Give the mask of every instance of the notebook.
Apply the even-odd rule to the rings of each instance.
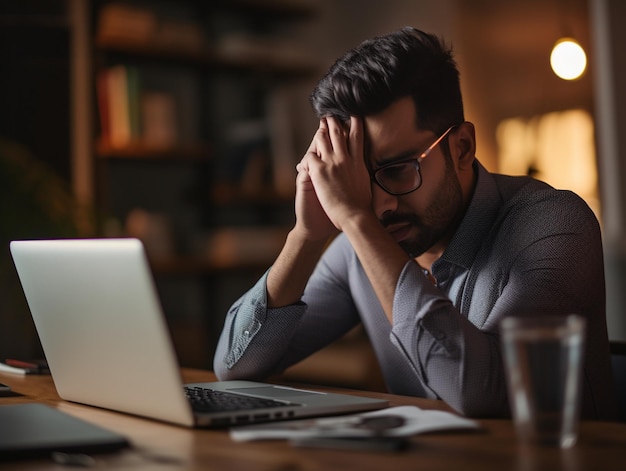
[[[237,425],[257,422],[363,411],[387,407],[387,401],[342,394],[330,394],[250,381],[221,381],[183,385],[176,356],[143,246],[139,239],[77,239],[14,241],[10,244],[11,252],[58,395],[66,400],[187,426],[206,427]],[[245,403],[264,399],[263,404],[230,405],[227,410],[219,410],[206,399],[202,399],[202,411],[192,410],[190,396],[216,395],[213,391]]]
[[[79,453],[86,453],[109,452],[130,446],[129,442],[123,436],[90,423],[43,404],[27,403],[26,404],[0,405],[0,461],[19,458],[31,458],[48,455],[52,452]]]

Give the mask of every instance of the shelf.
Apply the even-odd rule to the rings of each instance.
[[[214,204],[218,206],[243,205],[260,205],[293,204],[294,195],[280,194],[274,187],[270,186],[252,191],[247,191],[234,184],[219,183],[214,185],[211,194],[211,199]]]
[[[309,18],[319,13],[319,7],[314,1],[294,0],[266,0],[262,1],[256,0],[226,0],[222,2],[222,6],[234,8],[239,11],[246,9],[251,14],[265,15],[274,17],[289,18]]]
[[[139,59],[151,59],[163,61],[168,61],[173,64],[199,66],[227,71],[237,71],[254,72],[281,77],[291,77],[295,78],[309,76],[318,72],[317,66],[304,60],[296,61],[292,59],[282,59],[278,56],[274,57],[263,54],[253,54],[229,55],[208,49],[204,51],[186,50],[175,47],[150,43],[139,42],[110,38],[96,38],[96,48],[102,52],[118,54]]]
[[[221,264],[202,259],[198,257],[188,256],[183,256],[177,257],[173,256],[171,257],[150,259],[150,265],[154,273],[161,276],[206,276],[247,271],[257,272],[261,273],[271,264],[271,260],[266,262],[256,261],[241,263]]]
[[[210,152],[208,146],[204,145],[185,145],[170,147],[153,146],[141,143],[133,144],[120,148],[112,147],[100,141],[96,147],[97,156],[102,159],[130,159],[152,161],[156,160],[167,161],[194,162],[207,162],[210,158]]]
[[[208,64],[211,60],[210,54],[206,51],[185,50],[178,47],[168,47],[164,45],[145,42],[141,42],[117,38],[105,38],[97,37],[95,40],[95,47],[102,52],[109,53],[116,53],[131,56],[138,56],[163,60],[193,64]]]
[[[178,351],[189,363],[210,361],[225,314],[233,301],[267,270],[277,258],[294,223],[293,205],[296,172],[289,156],[295,153],[299,113],[293,101],[300,88],[320,74],[322,66],[316,63],[316,45],[302,40],[293,27],[321,12],[316,0],[84,0],[91,6],[81,13],[91,26],[85,33],[86,53],[93,56],[83,77],[90,95],[82,99],[91,115],[87,130],[94,137],[85,146],[93,176],[93,193],[102,236],[133,236],[142,239]],[[281,148],[280,158],[272,153]]]
[[[238,56],[229,56],[216,53],[210,57],[209,64],[224,70],[245,71],[255,72],[280,77],[294,78],[311,76],[317,74],[318,70],[317,66],[306,61],[299,61],[292,59],[282,59],[279,57],[269,57],[265,55],[257,55],[253,54]]]

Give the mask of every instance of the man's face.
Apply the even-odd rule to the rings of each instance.
[[[447,146],[447,140],[443,140],[419,163],[422,182],[419,188],[405,195],[395,196],[388,193],[376,183],[372,183],[373,208],[380,221],[404,250],[415,258],[428,250],[443,251],[464,213],[464,201],[462,188],[458,176],[454,156],[450,159],[443,153],[443,146]],[[413,157],[418,158],[439,136],[430,131],[416,129],[415,106],[411,97],[407,97],[396,101],[382,113],[364,118],[367,139],[366,161],[372,173],[383,165]]]

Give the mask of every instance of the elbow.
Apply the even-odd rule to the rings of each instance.
[[[227,368],[220,368],[214,367],[214,372],[216,376],[219,381],[226,381],[228,380],[245,379],[240,377]]]
[[[213,371],[219,381],[231,380],[243,380],[260,381],[270,375],[264,371],[253,365],[246,365],[246,362],[241,359],[237,362],[229,366],[228,362],[223,358],[215,357],[213,364]]]
[[[230,371],[226,366],[223,361],[222,361],[216,357],[213,363],[213,371],[217,378],[217,379],[221,381],[231,379],[229,376]]]
[[[219,381],[238,379],[242,379],[240,374],[237,374],[238,369],[236,363],[229,362],[227,359],[229,356],[228,352],[218,346],[215,352],[213,360],[213,371]]]
[[[238,380],[251,379],[236,368],[229,368],[222,362],[214,362],[213,371],[219,381]]]

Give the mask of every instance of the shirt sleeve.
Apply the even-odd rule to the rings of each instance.
[[[508,413],[503,377],[501,371],[498,338],[491,332],[482,331],[470,322],[441,291],[427,281],[416,263],[409,262],[405,267],[398,282],[393,308],[394,320],[390,340],[400,351],[413,368],[423,387],[430,392],[430,396],[442,399],[457,411],[468,416],[502,416]]]
[[[266,281],[269,269],[253,287],[232,305],[227,314],[222,332],[218,342],[214,358],[214,370],[219,380],[232,379],[261,379],[271,374],[273,366],[277,364],[301,318],[305,310],[305,304],[296,304],[276,309],[267,309]],[[258,345],[272,346],[272,348],[263,348]]]
[[[308,283],[300,302],[280,308],[268,308],[266,290],[268,271],[247,293],[234,303],[228,312],[214,357],[214,371],[219,379],[248,379],[259,380],[281,372],[341,337],[359,322],[359,318],[347,286],[345,275],[347,255],[341,252],[335,244],[331,244],[322,257]]]

